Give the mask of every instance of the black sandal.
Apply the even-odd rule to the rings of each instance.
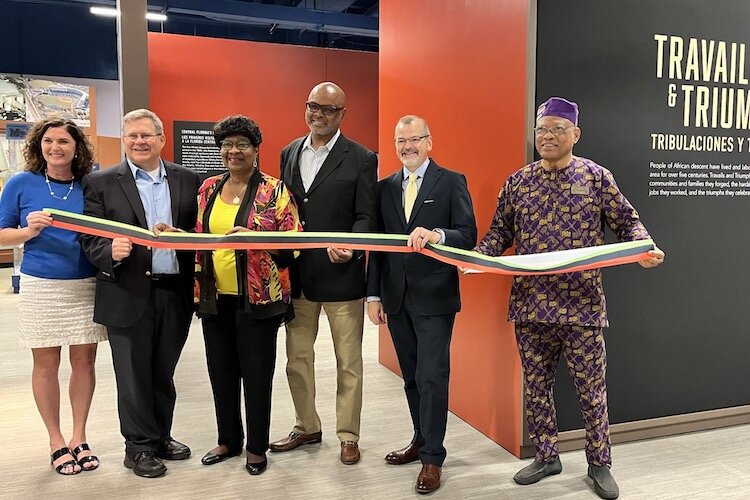
[[[52,453],[51,458],[51,464],[57,473],[63,475],[73,475],[77,474],[81,472],[81,470],[76,471],[74,468],[72,472],[67,473],[62,471],[65,467],[79,465],[75,458],[74,452],[73,454],[68,447],[64,447],[59,449]],[[62,457],[67,454],[69,454],[74,457],[74,459],[64,462],[56,466],[54,465],[54,461]]]
[[[78,465],[81,467],[81,471],[92,471],[98,468],[99,464],[99,460],[97,456],[93,455],[86,456],[79,459],[78,456],[80,454],[84,451],[90,451],[90,447],[86,442],[80,444],[74,448],[72,454],[76,460]],[[85,464],[95,461],[98,463],[96,465],[89,467],[85,467]]]

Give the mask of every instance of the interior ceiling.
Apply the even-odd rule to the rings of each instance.
[[[165,22],[149,21],[149,31],[237,39],[372,51],[378,51],[378,0],[147,0],[149,11],[166,14],[168,18]],[[116,0],[14,0],[25,3],[116,7]]]

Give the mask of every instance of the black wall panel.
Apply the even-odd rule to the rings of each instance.
[[[3,48],[0,52],[0,73],[31,74],[114,80],[118,80],[116,19],[90,15],[87,5],[63,5],[29,4],[0,0],[0,16],[3,28]]]
[[[668,255],[662,267],[649,271],[633,265],[605,270],[605,285],[611,327],[606,331],[610,417],[613,423],[750,404],[750,266],[746,260],[750,243],[750,199],[736,183],[734,196],[700,195],[694,187],[688,196],[677,194],[683,188],[671,187],[674,196],[649,195],[650,174],[657,171],[650,163],[725,164],[750,167],[750,130],[735,123],[731,128],[695,126],[693,108],[688,107],[690,123],[684,126],[685,96],[681,85],[703,86],[736,93],[750,91],[740,72],[744,63],[744,76],[750,75],[750,2],[739,0],[636,0],[625,2],[578,0],[571,2],[540,0],[538,6],[538,33],[536,103],[550,96],[563,96],[580,104],[582,138],[573,151],[612,170],[621,189],[637,209],[656,242]],[[654,34],[680,37],[684,40],[682,70],[687,60],[689,39],[714,41],[713,62],[715,68],[719,40],[727,43],[727,82],[711,77],[709,82],[670,78],[668,72],[657,78],[658,45]],[[576,396],[563,362],[559,365],[556,389],[560,430],[582,428]],[[654,147],[651,134],[670,134],[691,140],[697,137],[732,138],[733,151],[704,151]],[[669,84],[675,84],[678,96],[674,108],[668,104]],[[673,167],[672,172],[696,172],[688,167]],[[668,41],[662,57],[670,57]]]

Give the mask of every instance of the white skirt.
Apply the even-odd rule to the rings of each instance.
[[[106,327],[93,322],[95,278],[73,279],[50,279],[21,274],[18,315],[19,343],[20,347],[37,348],[96,343],[107,340]]]

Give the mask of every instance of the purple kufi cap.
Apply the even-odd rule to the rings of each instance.
[[[563,98],[557,97],[551,97],[538,107],[536,118],[538,120],[545,116],[554,116],[564,118],[570,121],[577,126],[578,124],[578,105],[574,102],[569,101]]]

